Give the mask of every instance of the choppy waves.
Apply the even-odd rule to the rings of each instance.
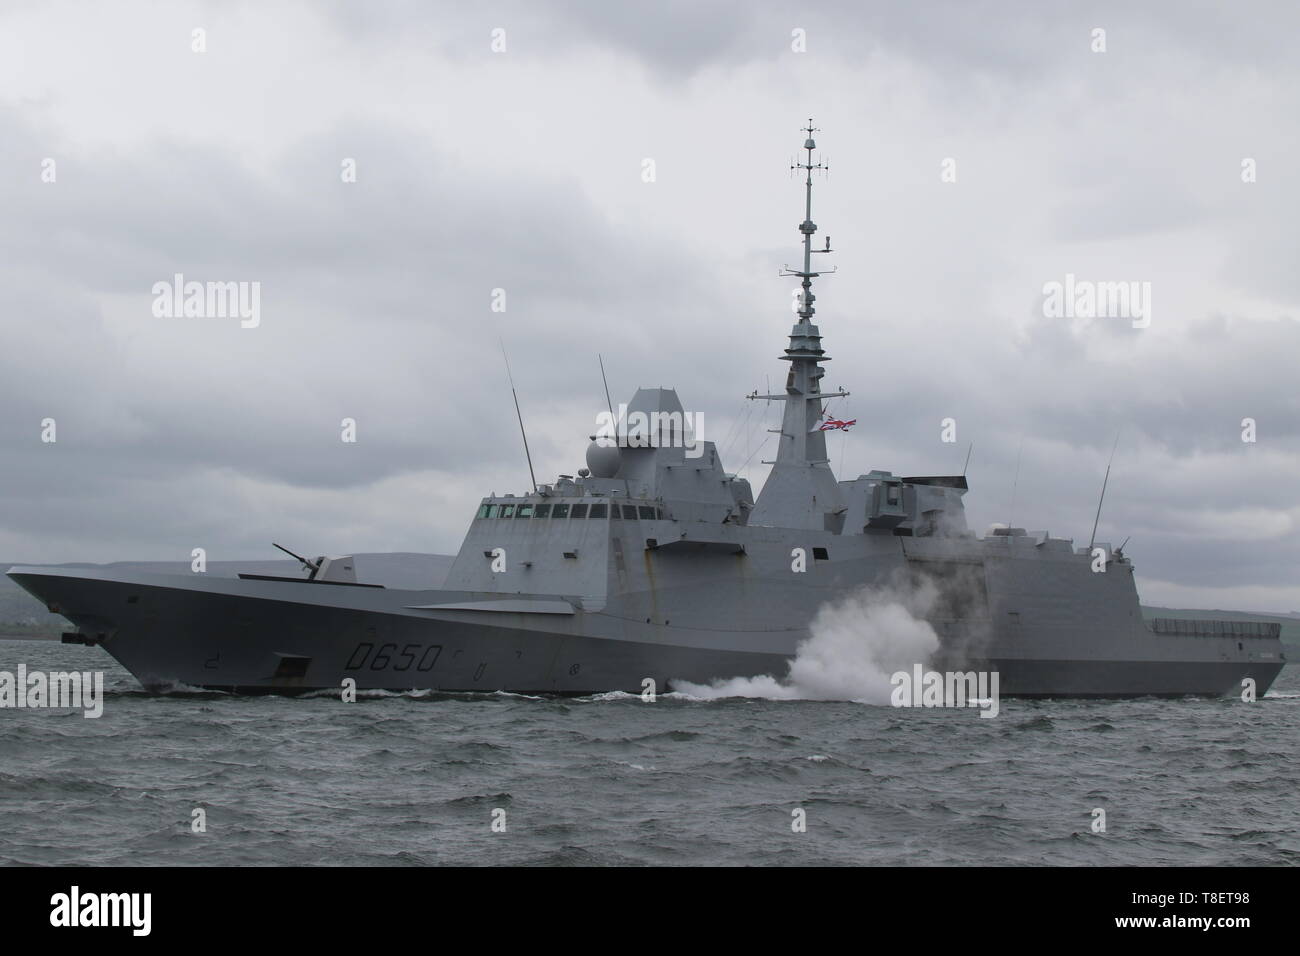
[[[104,716],[13,710],[0,712],[0,861],[11,864],[430,864],[593,865],[650,864],[1300,864],[1300,678],[1288,667],[1275,690],[1255,705],[1226,700],[1003,701],[999,717],[985,721],[972,710],[900,709],[825,700],[732,698],[698,701],[685,694],[662,694],[651,704],[624,692],[568,700],[505,694],[367,693],[349,705],[326,693],[290,699],[187,692],[160,697],[145,694],[98,649],[0,641],[0,667],[103,667],[108,687]],[[196,808],[206,815],[206,833],[191,830]],[[1093,832],[1097,809],[1105,812],[1106,833]]]

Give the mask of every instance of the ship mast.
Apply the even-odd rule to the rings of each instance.
[[[828,170],[828,165],[822,162],[813,164],[813,151],[816,147],[812,134],[820,130],[814,127],[810,117],[809,126],[804,129],[808,134],[803,147],[807,152],[807,162],[793,165],[790,169],[802,169],[806,171],[805,190],[805,218],[798,228],[803,235],[804,258],[802,271],[792,271],[787,269],[781,274],[801,276],[803,292],[801,298],[801,306],[798,312],[802,322],[808,322],[816,311],[812,304],[816,297],[811,293],[812,279],[820,274],[811,271],[812,237],[817,228],[811,217],[812,173],[815,169]],[[817,252],[831,252],[828,235],[825,248]]]
[[[812,220],[812,183],[814,170],[828,170],[828,164],[814,159],[816,129],[810,119],[805,131],[806,160],[790,167],[805,171],[805,218],[798,226],[803,242],[803,269],[782,268],[781,276],[797,276],[802,280],[797,312],[799,318],[789,335],[789,346],[780,360],[791,362],[784,395],[750,394],[750,398],[785,402],[785,410],[779,434],[777,455],[772,470],[755,505],[749,523],[768,526],[825,529],[834,524],[827,517],[842,511],[839,489],[826,454],[826,435],[817,429],[824,412],[820,381],[825,373],[820,363],[830,360],[821,347],[819,329],[810,321],[815,312],[812,280],[823,274],[812,269],[812,254],[831,253],[829,236],[823,249],[812,249],[812,238],[818,227]],[[834,396],[850,394],[840,389]]]

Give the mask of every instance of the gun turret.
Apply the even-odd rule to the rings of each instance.
[[[274,546],[299,561],[309,573],[307,580],[314,581],[345,583],[356,583],[356,577],[353,557],[349,555],[337,556],[319,556],[313,562],[280,545],[273,542]]]
[[[320,570],[320,563],[311,561],[272,541],[273,546],[289,555],[297,560],[302,564],[303,568],[309,572],[309,580],[315,579]]]

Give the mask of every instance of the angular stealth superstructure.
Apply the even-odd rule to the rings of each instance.
[[[587,467],[525,495],[484,498],[446,580],[427,590],[392,589],[357,579],[348,560],[307,562],[309,578],[242,575],[237,579],[40,567],[13,567],[9,576],[80,628],[64,639],[102,645],[151,690],[188,685],[255,693],[338,687],[349,677],[361,688],[469,690],[575,693],[642,690],[647,677],[661,690],[678,682],[784,673],[819,608],[867,588],[932,583],[937,594],[926,613],[942,642],[933,669],[998,671],[1003,696],[1225,695],[1238,693],[1249,677],[1262,695],[1285,663],[1276,625],[1204,621],[1143,623],[1129,558],[1104,544],[1102,561],[1070,541],[1010,527],[981,538],[968,531],[963,508],[965,476],[898,477],[884,470],[837,482],[826,453],[827,402],[847,392],[822,393],[825,355],[813,316],[813,259],[812,236],[813,126],[807,131],[803,257],[800,308],[783,360],[789,363],[784,393],[749,397],[785,403],[771,472],[756,502],[746,481],[724,471],[714,443],[698,438],[674,391],[641,388],[618,420],[616,436],[598,435],[587,449]]]

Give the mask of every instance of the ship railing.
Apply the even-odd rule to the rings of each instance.
[[[1202,636],[1217,636],[1276,639],[1280,636],[1281,624],[1276,622],[1238,621],[1153,618],[1146,623],[1154,633],[1177,635]]]

